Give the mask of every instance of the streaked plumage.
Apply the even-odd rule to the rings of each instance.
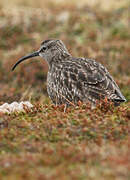
[[[44,58],[48,62],[49,68],[47,79],[47,88],[48,94],[54,104],[59,105],[64,104],[68,105],[72,103],[76,104],[80,101],[85,103],[89,101],[94,105],[98,99],[99,100],[106,98],[109,100],[113,101],[115,105],[119,105],[121,102],[125,102],[126,100],[122,94],[118,86],[115,82],[112,77],[104,66],[94,60],[85,58],[78,58],[72,57],[61,40],[47,40],[43,41],[39,50],[22,58],[14,65],[13,69],[22,61],[35,56],[40,56]]]

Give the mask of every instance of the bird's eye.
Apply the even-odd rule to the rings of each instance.
[[[48,47],[42,47],[41,52],[44,52],[47,48]]]

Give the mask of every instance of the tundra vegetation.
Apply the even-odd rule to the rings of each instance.
[[[41,0],[33,1],[12,0],[13,4],[8,4],[9,2],[0,3],[0,105],[6,102],[10,103],[16,101],[28,100],[35,106],[31,109],[25,108],[25,112],[8,114],[0,113],[0,180],[30,180],[57,179],[102,180],[119,180],[130,179],[130,126],[129,122],[130,118],[130,53],[130,25],[128,20],[129,6],[129,1],[118,1],[118,4],[113,4],[109,6],[103,0],[97,1],[93,4],[89,5],[82,0],[80,5],[79,1],[66,2]],[[108,105],[105,101],[95,109],[91,110],[90,105],[79,103],[79,106],[73,107],[69,107],[64,114],[64,106],[56,107],[51,103],[46,91],[46,76],[48,69],[46,62],[39,57],[23,62],[13,73],[10,69],[19,58],[39,48],[39,45],[43,40],[52,38],[62,39],[73,56],[93,58],[102,63],[109,71],[119,86],[123,94],[126,98],[127,102],[116,108],[111,104]]]

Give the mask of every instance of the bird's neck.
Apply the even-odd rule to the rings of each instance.
[[[54,64],[59,63],[65,60],[65,59],[70,57],[71,55],[67,52],[66,52],[62,53],[64,52],[60,53],[59,52],[57,53],[47,60],[48,62],[49,68],[54,62]]]

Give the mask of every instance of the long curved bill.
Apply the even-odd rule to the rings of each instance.
[[[12,72],[16,67],[16,66],[22,62],[23,61],[30,58],[37,56],[39,56],[39,51],[35,51],[37,52],[34,52],[23,57],[18,60],[14,66],[13,65]]]

